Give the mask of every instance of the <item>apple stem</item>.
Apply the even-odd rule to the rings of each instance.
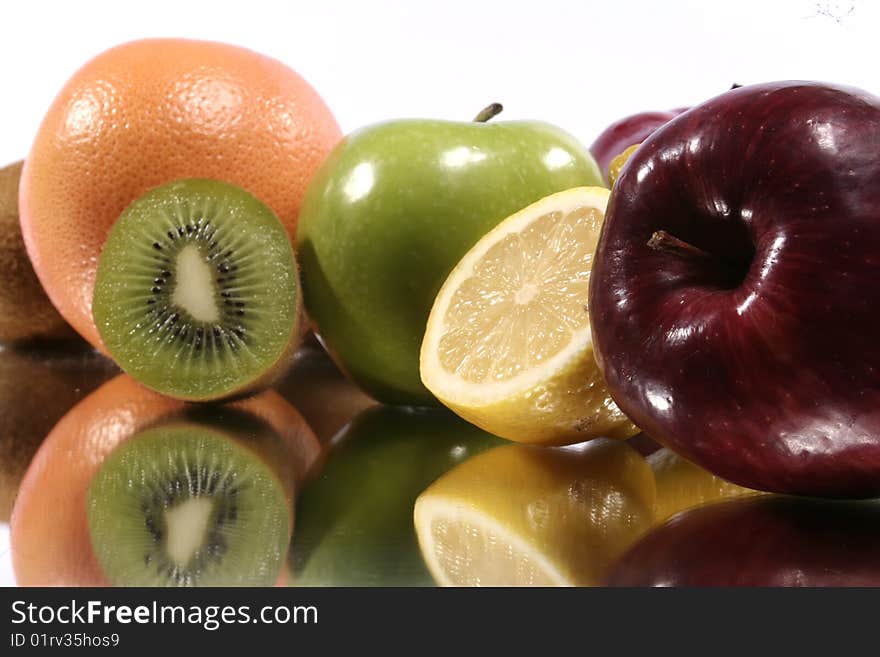
[[[714,255],[678,238],[663,230],[654,231],[646,246],[656,251],[668,253],[684,259],[708,264],[712,266],[715,271],[723,272],[727,280],[732,283],[740,283],[746,274],[748,265],[735,262],[723,257]]]
[[[659,251],[671,253],[679,256],[691,259],[700,259],[705,261],[716,260],[713,256],[707,252],[697,247],[674,236],[663,230],[660,230],[653,233],[647,244],[649,248]]]
[[[502,104],[496,102],[489,105],[480,111],[473,120],[473,122],[477,122],[484,123],[496,116],[503,110]]]

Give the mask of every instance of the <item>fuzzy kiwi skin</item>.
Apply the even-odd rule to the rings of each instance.
[[[56,310],[45,293],[27,255],[19,223],[18,194],[19,182],[23,163],[20,161],[0,169],[0,281],[0,342],[11,343],[21,343],[43,340],[75,340],[78,336]]]

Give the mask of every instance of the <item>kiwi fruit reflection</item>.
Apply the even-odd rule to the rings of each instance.
[[[145,389],[128,376],[120,375],[89,395],[60,420],[41,446],[25,474],[10,523],[13,566],[19,585],[99,586],[114,583],[175,584],[221,583],[244,584],[244,575],[217,568],[188,571],[181,562],[187,544],[194,550],[187,555],[201,560],[200,548],[217,551],[209,536],[223,515],[222,508],[234,508],[229,501],[205,503],[197,488],[177,489],[188,475],[175,477],[171,466],[200,452],[198,471],[188,473],[216,491],[221,479],[209,470],[207,463],[245,468],[260,481],[268,500],[275,499],[273,518],[278,518],[277,492],[280,486],[292,506],[293,490],[314,466],[321,446],[297,410],[272,390],[225,406],[200,407],[167,398]],[[119,529],[153,521],[166,543],[171,522],[187,517],[200,522],[205,531],[189,534],[163,562],[156,554],[156,536],[148,531],[116,542],[108,529],[115,512],[131,512],[133,517],[115,522]],[[149,485],[158,497],[143,509],[122,505],[125,467],[134,468],[128,499],[145,499],[146,489],[136,489],[135,484]],[[152,554],[151,563],[164,566],[166,580],[147,570],[128,570],[125,566],[139,560],[145,568],[146,550]],[[170,436],[189,431],[192,440],[171,448]],[[112,563],[106,553],[113,550],[131,553]],[[164,497],[156,477],[164,468],[167,478]],[[167,502],[172,513],[168,516],[161,505]],[[115,490],[119,500],[106,499]]]
[[[292,530],[293,471],[285,467],[279,437],[267,424],[256,417],[234,409],[223,409],[197,417],[187,412],[138,433],[109,454],[90,482],[87,497],[89,531],[92,547],[104,573],[112,583],[125,586],[270,585],[279,577]]]

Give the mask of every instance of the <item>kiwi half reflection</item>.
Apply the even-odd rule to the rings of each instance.
[[[90,483],[88,493],[88,518],[91,543],[102,569],[113,584],[129,586],[192,586],[273,585],[282,571],[292,529],[293,471],[279,467],[280,439],[266,423],[241,411],[225,409],[198,418],[185,413],[139,433],[110,453]]]
[[[111,541],[111,534],[98,528],[97,515],[108,515],[114,507],[89,488],[100,474],[106,487],[115,478],[107,463],[129,443],[139,446],[127,458],[128,464],[139,463],[144,472],[165,470],[173,459],[212,454],[230,453],[227,468],[246,467],[252,472],[261,472],[265,482],[273,475],[292,504],[293,491],[317,462],[321,445],[298,411],[272,390],[223,406],[196,406],[164,397],[145,388],[124,374],[101,386],[64,416],[43,442],[25,474],[10,522],[10,538],[15,576],[20,585],[96,586],[145,580],[144,571],[115,570],[118,564],[110,564],[100,553],[111,548],[129,554],[144,569],[144,535],[133,536],[130,543]],[[195,426],[204,446],[196,450],[197,439],[179,452],[158,449],[161,443],[135,437]],[[181,567],[175,576],[169,576],[166,584],[233,583],[244,583],[244,577],[212,569],[204,579]],[[207,504],[191,503],[190,511],[207,508]],[[216,519],[217,510],[195,517]],[[260,584],[279,574],[266,572]],[[162,515],[153,504],[150,513],[154,518]],[[265,484],[262,490],[277,491],[277,486]],[[172,522],[187,514],[171,513]],[[119,519],[120,527],[132,522]],[[140,508],[141,520],[145,522],[144,510]],[[134,481],[147,482],[147,475]],[[95,514],[90,528],[89,513]],[[241,413],[247,421],[238,422]]]

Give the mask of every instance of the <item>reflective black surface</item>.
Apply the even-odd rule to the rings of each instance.
[[[607,583],[625,586],[811,586],[880,586],[880,505],[876,502],[845,502],[775,496],[763,496],[713,504],[684,512],[648,534],[622,558]]]
[[[305,344],[292,371],[274,390],[225,406],[190,406],[146,391],[94,351],[65,348],[0,351],[0,452],[4,511],[15,504],[5,556],[21,585],[186,585],[229,584],[323,586],[540,585],[873,585],[879,582],[880,504],[831,502],[759,494],[725,482],[643,438],[627,442],[600,440],[567,448],[542,448],[512,444],[480,431],[445,410],[379,406],[346,380],[315,343]]]

